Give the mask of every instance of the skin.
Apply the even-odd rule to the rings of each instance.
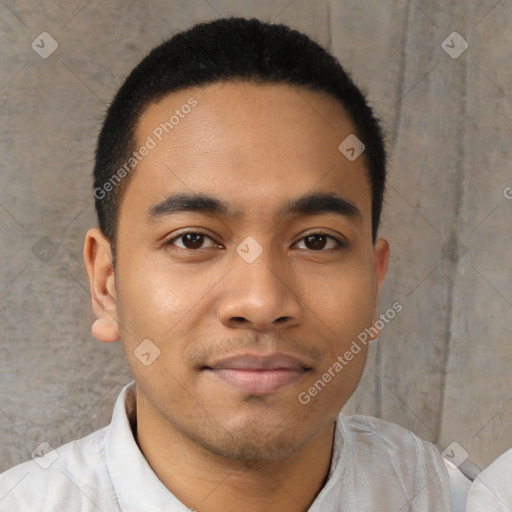
[[[378,318],[379,294],[388,264],[389,248],[384,238],[372,243],[370,185],[363,155],[351,163],[338,150],[339,143],[356,130],[340,103],[326,94],[283,85],[258,85],[245,82],[216,83],[171,94],[144,110],[136,130],[136,147],[141,146],[154,129],[192,96],[199,104],[141,161],[131,177],[120,206],[116,270],[112,268],[110,243],[97,228],[89,230],[83,252],[91,286],[93,309],[97,318],[92,334],[101,342],[122,341],[136,384],[138,444],[157,476],[184,504],[200,512],[281,510],[306,511],[319,492],[329,471],[335,419],[361,379],[367,353],[365,346],[306,406],[297,401],[298,393],[308,390],[349,347],[356,336]],[[270,354],[279,351],[299,357],[311,368],[293,382],[268,395],[241,390],[211,376],[201,368],[224,356],[245,352]],[[209,194],[229,203],[241,213],[233,217],[185,211],[149,219],[148,209],[176,192]],[[350,217],[330,213],[280,216],[279,209],[287,201],[312,192],[333,193],[355,205],[361,215]],[[149,339],[161,350],[160,356],[146,367],[133,353],[143,339]],[[251,264],[240,257],[235,248],[247,237],[254,237],[263,251]],[[320,230],[346,243],[339,251],[330,237],[309,244],[305,236]],[[206,233],[202,244],[174,238],[185,231]]]

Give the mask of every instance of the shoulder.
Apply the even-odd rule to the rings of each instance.
[[[340,426],[344,442],[346,455],[354,466],[354,480],[357,488],[367,481],[368,489],[359,489],[359,494],[378,491],[378,495],[387,495],[390,501],[394,495],[395,502],[391,506],[409,502],[413,510],[450,510],[451,497],[449,476],[441,454],[433,444],[418,437],[410,431],[398,425],[373,417],[357,415],[346,417],[340,416]]]
[[[99,505],[96,500],[101,499],[106,512],[114,509],[108,505],[109,497],[113,495],[105,463],[104,444],[108,426],[83,438],[54,449],[48,445],[40,447],[44,454],[12,468],[0,475],[0,512],[35,511],[49,511],[65,510],[69,512],[96,510]]]
[[[467,512],[481,512],[491,510],[494,512],[509,512],[512,508],[512,488],[511,484],[512,464],[512,448],[499,457],[478,475],[473,483],[469,492]]]
[[[354,440],[356,449],[374,453],[387,457],[394,457],[411,470],[419,463],[429,462],[444,467],[441,454],[433,444],[418,437],[413,433],[405,428],[395,424],[373,417],[358,415],[344,417],[344,425],[350,436]]]

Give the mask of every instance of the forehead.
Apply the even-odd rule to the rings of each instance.
[[[340,102],[325,93],[283,84],[257,84],[240,81],[218,83],[188,89],[169,94],[157,102],[149,105],[140,117],[135,133],[135,147],[153,146],[138,164],[127,193],[137,191],[139,198],[145,197],[151,203],[177,192],[207,193],[235,202],[240,210],[245,205],[268,209],[274,200],[281,206],[292,196],[299,196],[313,190],[350,196],[361,211],[370,205],[370,189],[364,156],[350,162],[337,148],[343,140],[356,132],[354,126]]]
[[[152,134],[158,139],[165,138],[167,142],[174,141],[177,146],[191,136],[196,135],[200,136],[198,151],[211,141],[218,142],[222,135],[229,135],[229,139],[223,141],[225,146],[230,140],[235,145],[241,141],[251,139],[260,143],[265,142],[264,134],[272,135],[271,140],[275,148],[284,149],[285,143],[296,141],[301,142],[299,135],[309,138],[305,149],[332,150],[332,140],[326,138],[327,132],[336,139],[344,133],[353,134],[356,130],[348,114],[339,101],[326,93],[288,84],[257,84],[242,80],[237,81],[217,82],[203,86],[190,88],[171,93],[156,102],[150,103],[142,113],[137,123],[135,135],[137,142],[142,142],[148,134]],[[203,127],[210,133],[199,133]],[[295,144],[296,151],[301,149]],[[196,105],[190,108],[190,104]]]

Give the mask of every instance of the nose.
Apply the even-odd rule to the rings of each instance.
[[[283,262],[278,262],[276,257],[271,254],[269,250],[263,250],[260,256],[252,263],[248,263],[237,256],[233,269],[226,275],[223,292],[218,303],[217,314],[223,325],[233,328],[246,328],[261,331],[296,326],[300,321],[303,309],[296,289],[297,285],[290,268]]]

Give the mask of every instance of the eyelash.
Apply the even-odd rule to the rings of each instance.
[[[346,243],[334,236],[322,231],[313,231],[315,232],[308,233],[299,240],[299,242],[311,236],[318,235],[322,235],[335,241],[336,247],[329,249],[311,250],[309,251],[316,252],[327,252],[335,250],[340,250],[346,247]],[[175,241],[183,237],[188,234],[200,235],[210,239],[212,242],[216,243],[210,236],[203,232],[199,231],[185,231],[176,235],[164,243],[167,246],[172,246]],[[192,249],[178,247],[178,249],[195,252],[199,252],[200,250],[206,248]]]

